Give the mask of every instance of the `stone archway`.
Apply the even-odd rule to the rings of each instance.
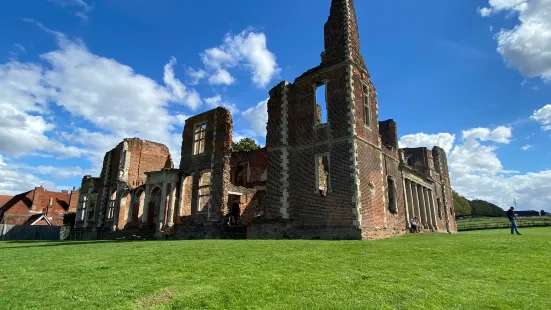
[[[155,227],[155,223],[158,221],[159,215],[159,211],[161,202],[162,194],[162,190],[160,187],[156,186],[151,190],[149,202],[148,207],[148,214],[143,216],[147,216],[147,227],[150,228]]]
[[[133,226],[135,225],[139,225],[141,220],[144,215],[143,215],[145,200],[146,193],[144,189],[140,187],[136,192],[133,200],[132,207],[129,211],[129,220],[128,220]]]

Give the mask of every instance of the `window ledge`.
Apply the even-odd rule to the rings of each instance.
[[[330,127],[330,126],[329,122],[321,124],[317,125],[312,126],[314,127],[312,128],[317,129],[328,127]]]

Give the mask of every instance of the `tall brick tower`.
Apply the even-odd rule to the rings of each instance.
[[[324,50],[321,55],[322,60],[320,65],[304,73],[291,84],[285,80],[271,90],[268,105],[267,139],[268,159],[267,207],[263,218],[252,235],[264,237],[277,237],[281,233],[293,238],[349,239],[369,238],[371,233],[385,229],[386,220],[386,183],[383,171],[383,155],[379,130],[376,92],[370,80],[360,49],[358,29],[353,0],[332,0],[330,14],[324,28]],[[397,141],[393,141],[393,158],[398,161]],[[325,88],[325,93],[318,92],[319,88]]]

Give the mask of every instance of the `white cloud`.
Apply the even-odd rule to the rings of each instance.
[[[490,7],[486,8],[479,9],[479,13],[483,16],[488,16],[492,14],[497,13],[504,10],[512,10],[521,11],[525,9],[527,0],[489,0]]]
[[[491,9],[487,8],[479,8],[478,11],[481,16],[486,17],[490,16],[491,12]]]
[[[551,104],[548,104],[536,111],[535,111],[531,117],[531,119],[535,120],[541,123],[543,131],[551,131]]]
[[[455,135],[447,133],[432,134],[420,133],[403,136],[400,140],[399,143],[400,148],[416,147],[420,146],[424,146],[431,149],[435,146],[440,146],[448,155],[455,140]]]
[[[192,78],[192,81],[189,83],[192,85],[196,85],[203,79],[207,76],[207,72],[201,69],[197,70],[196,70],[192,68],[188,68],[187,70],[187,74]]]
[[[518,13],[518,23],[511,29],[502,29],[495,35],[498,45],[497,50],[511,67],[518,69],[525,77],[541,77],[544,81],[551,82],[551,17],[551,0],[490,0],[488,8],[479,9],[481,16],[489,16],[502,11],[513,13]]]
[[[196,91],[185,86],[174,74],[176,59],[172,57],[164,67],[162,85],[145,76],[135,73],[133,69],[112,59],[94,55],[80,40],[70,40],[62,33],[50,30],[32,19],[25,19],[26,22],[34,23],[47,32],[56,36],[59,48],[39,56],[43,63],[21,63],[14,60],[0,66],[0,154],[42,156],[52,153],[58,158],[86,156],[93,166],[94,174],[99,173],[105,152],[113,148],[124,138],[137,137],[166,144],[171,151],[174,162],[178,165],[181,145],[181,129],[187,117],[169,105],[181,104],[191,109],[197,108],[201,103],[201,97]],[[71,113],[70,121],[57,120],[51,105],[56,105]],[[12,169],[9,173],[4,171],[5,176],[26,173],[23,168]],[[35,184],[42,180],[37,177],[29,177],[25,184]],[[9,185],[2,180],[6,192],[21,187]],[[48,174],[60,176],[64,173],[52,168]],[[77,127],[84,119],[87,128]],[[48,172],[47,166],[41,166],[41,171]]]
[[[192,89],[188,90],[186,86],[175,77],[173,68],[177,61],[175,57],[171,57],[170,61],[164,67],[164,75],[163,79],[168,88],[171,92],[170,100],[174,102],[181,103],[193,110],[196,110],[200,106],[201,102],[200,96],[196,91]]]
[[[17,164],[12,164],[9,168],[16,168],[27,173],[52,176],[57,179],[67,179],[75,177],[81,177],[91,173],[91,171],[83,169],[79,167],[59,167],[39,165],[40,166],[30,166],[25,164],[21,165]]]
[[[45,78],[48,83],[57,89],[54,99],[56,104],[63,107],[74,115],[85,119],[120,140],[124,138],[137,136],[146,139],[164,143],[168,145],[172,143],[171,132],[174,120],[167,107],[170,102],[182,103],[192,109],[197,108],[201,101],[199,94],[194,90],[186,88],[174,75],[173,68],[176,59],[172,59],[164,67],[164,80],[166,87],[158,84],[150,78],[135,73],[131,67],[119,63],[115,60],[102,57],[92,54],[83,44],[70,41],[58,50],[42,55],[43,59],[49,63],[52,69],[46,72]],[[171,148],[174,159],[179,157],[179,147]],[[111,144],[100,147],[103,153],[115,145]]]
[[[179,127],[183,127],[185,125],[185,121],[189,118],[189,116],[182,114],[178,114],[173,116],[175,125],[176,124],[181,126]]]
[[[0,153],[0,194],[7,195],[16,195],[41,185],[50,190],[58,190],[55,184],[49,181],[42,179],[27,171],[25,171],[18,166],[4,160]]]
[[[250,128],[254,133],[258,137],[266,137],[266,127],[268,119],[267,105],[268,99],[259,102],[256,106],[249,108],[242,112],[243,117],[250,123]]]
[[[212,70],[216,70],[214,74],[219,74],[219,70],[231,68],[241,65],[250,70],[252,74],[252,82],[259,87],[265,87],[272,79],[278,75],[281,70],[277,64],[275,55],[267,48],[265,33],[257,33],[246,30],[234,36],[230,34],[226,34],[223,44],[217,47],[206,49],[201,55],[202,60],[206,67]]]
[[[88,15],[94,8],[94,6],[89,4],[83,0],[48,0],[48,2],[53,3],[59,6],[64,7],[77,7],[77,11],[73,14],[78,17],[82,19],[83,21],[87,21],[88,19]]]
[[[525,145],[520,148],[524,151],[526,151],[533,148],[533,145]]]
[[[15,43],[14,46],[16,48],[21,52],[25,54],[27,54],[27,52],[26,48],[22,45],[18,43]]]
[[[515,197],[517,201],[519,209],[543,209],[551,211],[551,170],[524,174],[514,171],[505,170],[496,153],[497,148],[496,143],[507,144],[511,138],[511,128],[503,126],[494,129],[484,128],[475,128],[463,131],[461,141],[455,144],[452,134],[444,133],[429,135],[423,133],[405,136],[400,139],[400,146],[415,147],[431,147],[435,145],[447,145],[449,150],[448,155],[448,163],[450,171],[452,186],[456,191],[470,199],[484,199],[492,202],[503,208],[509,206]]]
[[[218,69],[214,74],[210,76],[208,80],[209,84],[214,85],[230,85],[234,83],[235,81],[234,77],[226,70],[224,69]]]
[[[229,110],[231,114],[235,116],[235,115],[239,113],[239,109],[238,108],[235,104],[231,103],[228,102],[222,99],[221,95],[217,95],[212,97],[204,99],[205,101],[210,107],[215,108],[219,106],[225,107],[225,108]]]
[[[474,140],[478,139],[482,141],[490,141],[500,143],[508,144],[512,135],[512,131],[511,127],[500,126],[492,130],[485,128],[476,128],[464,131],[462,132],[464,139]]]

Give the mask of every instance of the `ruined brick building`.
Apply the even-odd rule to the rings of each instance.
[[[180,238],[219,237],[223,235],[227,215],[234,201],[240,205],[241,223],[250,238],[288,238],[365,239],[382,238],[406,233],[411,217],[418,216],[424,229],[435,231],[455,232],[456,228],[446,154],[440,147],[399,149],[397,125],[393,120],[378,121],[377,93],[360,52],[360,43],[353,0],[333,0],[324,30],[325,46],[320,65],[307,71],[292,83],[283,81],[269,91],[266,148],[251,152],[232,153],[232,118],[229,111],[220,107],[187,119],[184,127],[180,167],[174,170],[167,146],[130,138],[107,154],[100,178],[85,177],[82,183],[78,217],[80,227],[94,227],[114,230],[129,227],[154,228],[159,233],[167,233]],[[143,154],[144,144],[150,150]]]

